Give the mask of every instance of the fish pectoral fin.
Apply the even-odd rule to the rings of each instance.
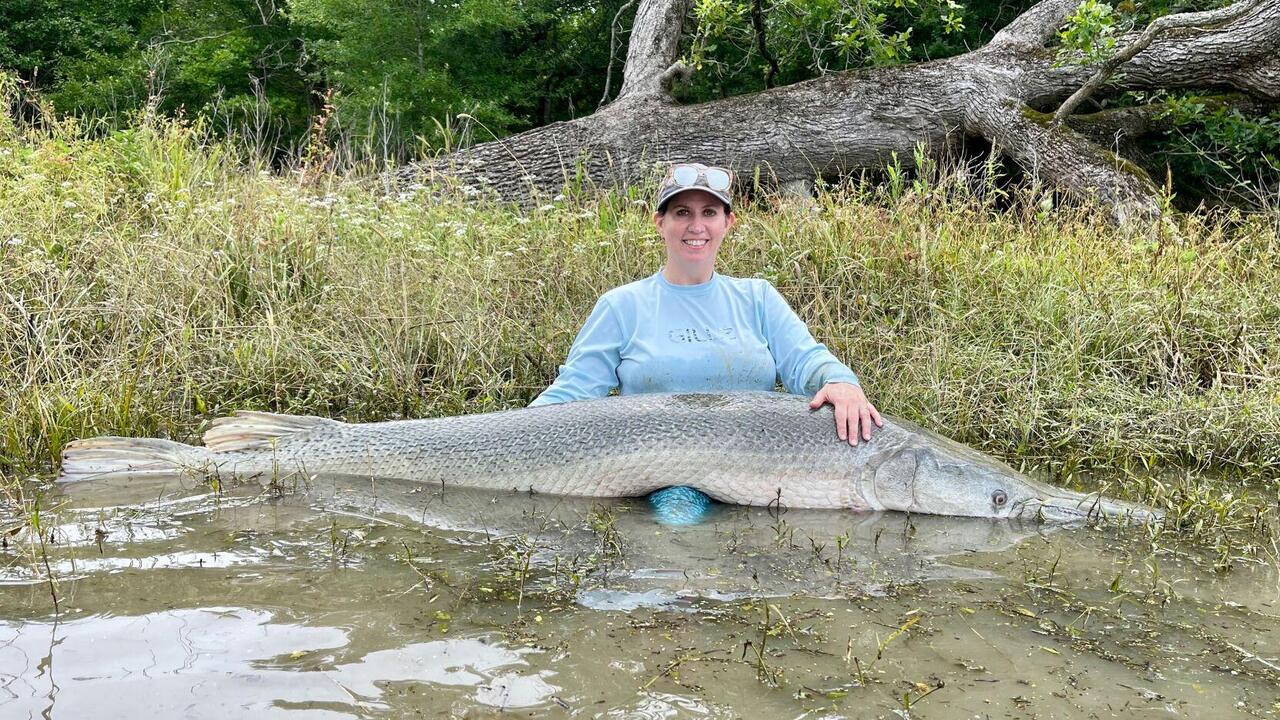
[[[204,446],[215,452],[239,451],[270,448],[283,439],[338,422],[333,420],[314,416],[303,416],[254,411],[238,411],[234,415],[216,419],[203,436]]]

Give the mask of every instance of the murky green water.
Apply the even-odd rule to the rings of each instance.
[[[0,715],[5,718],[450,717],[713,718],[1010,717],[1280,717],[1280,575],[1273,560],[1238,563],[1229,573],[1214,572],[1211,552],[1191,546],[1153,548],[1144,530],[1044,529],[962,519],[726,508],[700,527],[670,528],[655,524],[644,505],[330,480],[281,496],[230,493],[218,496],[172,479],[88,484],[71,488],[53,522],[47,561],[58,581],[59,615],[20,535],[9,539],[0,576]]]

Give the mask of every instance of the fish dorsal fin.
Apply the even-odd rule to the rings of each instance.
[[[203,436],[203,442],[208,449],[216,452],[239,451],[271,448],[280,441],[294,435],[332,424],[338,424],[334,420],[313,416],[304,416],[252,411],[237,411],[234,415],[215,419]]]

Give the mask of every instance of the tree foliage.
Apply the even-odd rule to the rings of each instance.
[[[573,0],[454,0],[291,0],[290,15],[313,57],[312,76],[319,85],[338,88],[340,108],[348,123],[373,128],[390,125],[425,138],[433,147],[456,143],[459,133],[479,132],[484,140],[593,110],[604,79],[608,45],[599,43],[621,2],[590,3]]]

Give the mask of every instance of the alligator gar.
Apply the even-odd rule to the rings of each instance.
[[[641,394],[454,417],[356,424],[315,417],[243,411],[214,421],[201,448],[165,440],[104,437],[73,442],[63,451],[61,481],[79,480],[102,474],[170,474],[181,471],[263,480],[296,473],[344,475],[560,495],[608,497],[640,496],[677,484],[693,487],[722,502],[745,505],[911,512],[927,514],[1064,521],[1103,516],[1149,521],[1161,516],[1145,506],[1055,487],[1027,477],[995,459],[907,421],[886,417],[871,439],[852,446],[837,439],[831,408],[811,410],[803,397],[764,391],[716,394]]]

